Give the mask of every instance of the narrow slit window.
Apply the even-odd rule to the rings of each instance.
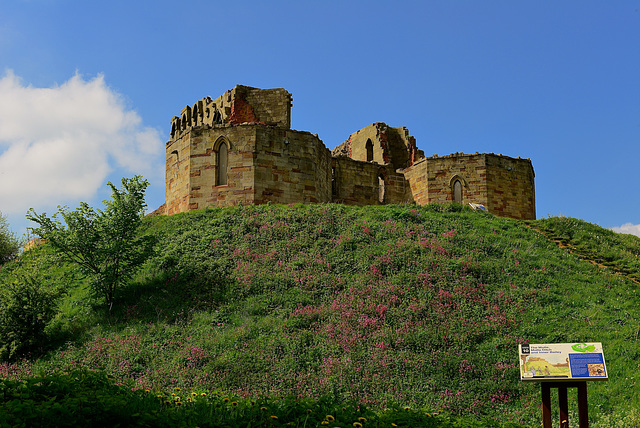
[[[228,149],[227,144],[223,142],[220,145],[218,149],[217,176],[217,185],[226,185],[227,183],[228,156]]]

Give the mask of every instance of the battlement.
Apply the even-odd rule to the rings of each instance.
[[[236,85],[233,89],[229,90],[214,100],[210,97],[206,97],[198,101],[192,106],[186,106],[180,111],[180,116],[176,116],[171,119],[171,140],[177,138],[188,129],[198,126],[206,126],[211,127],[223,125],[234,125],[246,123],[252,123],[291,128],[291,118],[292,96],[289,92],[282,88],[268,89],[261,89],[240,85]]]

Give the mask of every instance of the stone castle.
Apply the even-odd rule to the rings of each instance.
[[[330,151],[316,134],[291,129],[292,95],[284,89],[260,89],[239,85],[214,100],[208,97],[182,109],[180,116],[171,119],[171,139],[166,144],[166,165],[165,204],[156,210],[155,214],[171,214],[213,206],[274,203],[342,203],[351,205],[444,203],[449,202],[480,204],[493,214],[519,219],[535,219],[534,169],[530,160],[487,153],[461,154],[425,157],[406,127],[392,127],[380,122],[372,124],[350,135],[346,141]]]

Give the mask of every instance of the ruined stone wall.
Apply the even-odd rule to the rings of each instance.
[[[357,161],[343,156],[332,158],[333,172],[333,202],[351,205],[373,205],[379,203],[379,165],[369,162]]]
[[[372,161],[381,165],[391,164],[397,169],[409,166],[419,159],[424,157],[424,153],[417,149],[415,140],[405,127],[390,127],[384,123],[378,121],[350,135],[348,139],[332,151],[333,156],[347,156],[353,159],[363,161]],[[366,147],[370,144],[370,148]]]
[[[171,139],[166,145],[166,171],[165,204],[153,214],[170,214],[213,206],[273,203],[317,203],[332,202],[357,205],[416,203],[421,204],[454,202],[454,183],[460,182],[460,203],[482,203],[492,214],[520,219],[535,219],[535,195],[533,167],[530,160],[491,154],[456,154],[426,158],[405,127],[390,127],[380,122],[372,124],[354,133],[341,145],[330,152],[318,137],[308,132],[291,130],[291,94],[282,88],[265,90],[238,85],[214,100],[208,97],[182,109],[181,114],[171,120]],[[221,165],[221,143],[228,148],[225,169]]]
[[[513,158],[492,154],[485,154],[486,163],[487,209],[495,215],[527,220],[532,220],[536,218],[534,172],[530,159]]]
[[[283,88],[265,89],[259,89],[241,85],[237,85],[232,89],[227,91],[222,95],[211,102],[221,112],[223,123],[239,124],[244,123],[261,123],[269,125],[275,125],[290,128],[291,124],[291,117],[292,95]]]
[[[422,159],[411,166],[403,170],[404,177],[409,184],[409,188],[411,199],[417,204],[424,205],[429,203],[429,199],[427,175],[427,159]]]
[[[255,126],[256,132],[255,203],[260,204],[268,202],[283,203],[319,203],[331,201],[331,157],[330,152],[318,137],[306,132],[290,130],[277,127]]]
[[[237,85],[214,100],[209,97],[205,97],[191,106],[185,106],[181,111],[180,115],[171,119],[171,139],[177,138],[181,133],[194,126],[207,125],[211,127],[218,125],[252,123],[259,123],[290,128],[291,122],[292,95],[283,88],[265,89],[252,88],[247,86]]]
[[[380,192],[385,195],[382,199],[384,204],[402,204],[413,203],[414,199],[411,191],[410,184],[403,173],[397,171],[391,164],[380,171],[379,177],[383,177],[383,181],[379,179],[379,185],[384,185],[384,189]]]

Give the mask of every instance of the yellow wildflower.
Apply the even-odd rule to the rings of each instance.
[[[277,420],[278,418],[278,417],[274,415],[270,416],[272,418],[270,419]]]
[[[326,420],[330,422],[335,421],[335,418],[331,415],[326,415],[325,417],[325,421]]]
[[[352,424],[354,428],[362,428],[363,425],[359,422],[355,422]]]
[[[363,417],[359,417],[358,420],[359,422],[364,423],[368,420],[367,419]]]

